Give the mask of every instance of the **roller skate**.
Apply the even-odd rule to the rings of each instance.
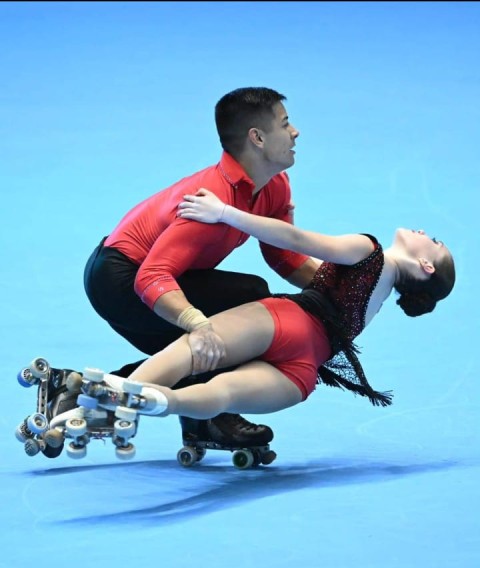
[[[29,367],[22,369],[17,376],[18,382],[24,387],[38,386],[37,399],[37,412],[27,417],[18,427],[16,431],[16,438],[25,444],[25,450],[27,454],[33,456],[41,451],[46,457],[53,458],[58,457],[64,448],[64,438],[54,429],[48,427],[51,419],[56,415],[69,411],[76,407],[76,394],[67,388],[67,380],[70,375],[75,376],[80,375],[69,369],[52,369],[45,360],[39,358],[34,360]]]
[[[38,386],[37,403],[37,411],[25,419],[18,427],[15,433],[18,440],[24,443],[25,452],[32,457],[40,452],[49,457],[56,457],[60,454],[67,439],[73,440],[66,447],[67,456],[77,459],[85,457],[87,444],[93,439],[102,439],[111,438],[114,445],[117,458],[126,460],[135,457],[135,447],[129,441],[136,435],[139,419],[135,407],[150,414],[158,401],[141,395],[142,386],[104,373],[100,370],[87,368],[82,374],[73,371],[53,369],[45,359],[37,358],[27,367],[21,370],[17,377],[20,384],[25,387]]]
[[[177,452],[177,460],[183,467],[190,467],[203,459],[208,449],[219,450],[226,450],[232,452],[232,464],[239,469],[245,469],[261,465],[269,465],[275,460],[276,454],[269,445],[273,438],[273,432],[267,425],[257,425],[249,422],[238,414],[231,414],[223,413],[209,420],[200,420],[184,417],[180,417],[184,447]]]

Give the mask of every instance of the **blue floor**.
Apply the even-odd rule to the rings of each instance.
[[[480,189],[480,3],[467,2],[157,2],[149,3],[3,2],[0,6],[0,129],[2,377],[4,407],[0,417],[0,568],[113,566],[174,567],[208,566],[334,568],[472,568],[480,565],[480,392],[478,350],[478,196]],[[300,131],[295,166],[289,170],[296,206],[296,225],[324,233],[370,232],[388,246],[396,226],[422,228],[448,245],[456,258],[457,283],[451,296],[425,318],[406,318],[391,298],[358,341],[368,379],[379,390],[394,389],[394,405],[379,409],[350,394],[321,386],[303,405],[275,414],[255,418],[274,428],[277,460],[269,466],[243,472],[234,468],[228,452],[210,452],[196,468],[182,469],[175,459],[181,443],[177,419],[141,419],[133,462],[117,461],[111,443],[91,442],[86,459],[28,457],[13,434],[18,423],[35,408],[35,392],[19,387],[15,374],[35,357],[44,356],[56,367],[113,369],[143,356],[119,337],[95,314],[83,292],[83,267],[92,249],[131,206],[163,187],[218,160],[220,151],[213,120],[213,106],[226,91],[248,85],[273,87],[286,95],[290,120]],[[252,239],[221,264],[226,269],[255,272],[267,278],[273,292],[294,290],[268,269]]]

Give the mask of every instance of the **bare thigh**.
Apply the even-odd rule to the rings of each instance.
[[[269,348],[274,336],[274,321],[267,309],[261,303],[253,302],[215,315],[209,318],[216,333],[223,339],[226,350],[226,357],[221,363],[221,367],[227,367],[250,361],[260,356]],[[166,386],[173,386],[181,379],[191,374],[192,357],[186,334],[160,352],[149,358],[129,376],[132,380]]]
[[[224,367],[246,362],[258,357],[267,351],[273,340],[275,330],[274,321],[268,310],[260,302],[252,302],[223,312],[209,318],[215,331],[224,340],[226,351],[226,359],[221,363]]]

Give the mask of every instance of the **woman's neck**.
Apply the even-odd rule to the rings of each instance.
[[[401,269],[401,265],[402,261],[393,247],[384,250],[384,254],[385,270],[384,268],[385,277],[388,281],[392,289],[400,279]]]

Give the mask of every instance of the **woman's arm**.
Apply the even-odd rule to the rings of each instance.
[[[189,195],[184,195],[184,201],[179,204],[178,216],[207,223],[223,222],[256,238],[261,241],[277,247],[290,250],[331,262],[349,265],[357,263],[367,257],[373,251],[373,243],[366,237],[359,234],[336,236],[330,236],[303,230],[283,221],[255,215],[242,211],[221,201],[217,196],[202,187],[195,196]]]

